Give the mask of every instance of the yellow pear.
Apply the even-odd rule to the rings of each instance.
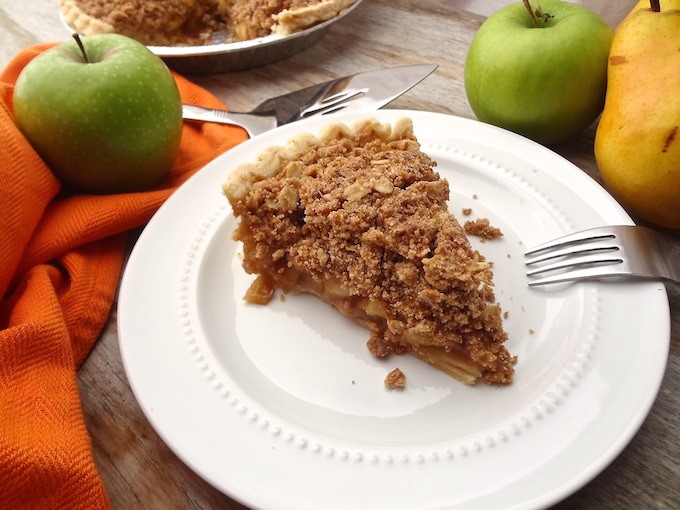
[[[680,228],[680,0],[653,1],[641,0],[615,30],[608,63],[608,81],[605,106],[595,135],[595,155],[599,170],[606,187],[633,215],[663,227]],[[654,10],[660,2],[660,11]]]

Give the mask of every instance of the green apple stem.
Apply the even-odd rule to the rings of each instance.
[[[650,7],[653,12],[659,12],[661,11],[660,4],[660,0],[650,0]]]
[[[81,39],[78,33],[73,33],[73,38],[75,39],[78,46],[79,47],[85,61],[85,63],[90,63],[90,61],[88,57]]]
[[[533,28],[538,28],[538,23],[536,17],[530,4],[529,0],[523,0],[523,3],[530,16]]]

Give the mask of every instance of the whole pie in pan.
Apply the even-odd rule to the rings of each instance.
[[[66,23],[79,33],[85,35],[100,33],[119,33],[133,38],[147,45],[200,45],[214,42],[218,34],[224,38],[224,42],[236,42],[274,34],[287,35],[313,26],[336,16],[353,4],[354,0],[59,0],[60,9]]]
[[[222,188],[239,222],[233,238],[243,243],[244,270],[257,276],[244,297],[250,303],[267,304],[277,287],[287,293],[312,293],[369,330],[368,348],[375,357],[409,353],[465,383],[510,384],[516,359],[507,352],[500,308],[494,301],[491,264],[471,246],[461,225],[448,210],[449,186],[434,170],[435,162],[419,148],[410,119],[405,118],[392,125],[368,119],[351,126],[334,123],[317,136],[303,133],[282,146],[269,148],[253,162],[235,168]]]

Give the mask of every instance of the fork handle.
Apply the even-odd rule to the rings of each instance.
[[[674,239],[664,234],[656,232],[656,235],[650,236],[649,244],[661,255],[658,262],[661,266],[658,270],[664,278],[680,284],[680,249]]]
[[[182,113],[183,119],[204,122],[212,122],[240,126],[246,130],[250,138],[277,127],[277,121],[272,115],[264,113],[253,113],[235,112],[224,110],[207,108],[194,105],[183,104],[182,107]]]

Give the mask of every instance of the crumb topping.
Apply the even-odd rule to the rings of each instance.
[[[503,236],[502,231],[498,228],[491,226],[490,222],[488,218],[481,218],[474,220],[469,220],[464,223],[464,230],[469,235],[474,235],[486,239],[495,239]]]
[[[109,25],[112,30],[136,39],[145,44],[205,44],[214,32],[225,30],[226,26],[217,9],[215,0],[76,0],[77,6],[86,14]]]
[[[244,267],[248,273],[263,275],[285,291],[313,291],[371,330],[369,349],[377,356],[411,351],[417,345],[435,347],[444,352],[463,352],[481,368],[483,380],[489,383],[508,383],[512,377],[514,360],[502,344],[508,338],[502,327],[501,310],[494,302],[491,265],[482,255],[471,247],[460,224],[448,210],[449,186],[435,171],[435,162],[421,150],[411,131],[394,140],[386,140],[362,130],[350,136],[339,136],[322,144],[312,144],[291,160],[282,162],[279,173],[254,181],[241,200],[230,198],[235,214],[241,221],[233,237],[244,242]]]
[[[385,386],[390,389],[404,388],[406,383],[406,376],[399,368],[395,368],[395,369],[388,373],[384,381]]]

